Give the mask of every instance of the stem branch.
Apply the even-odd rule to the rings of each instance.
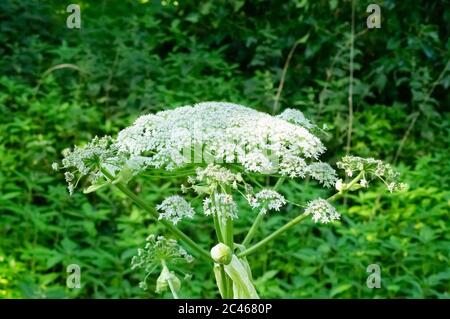
[[[132,201],[140,207],[145,210],[156,220],[162,224],[171,232],[177,237],[184,242],[203,259],[206,261],[211,261],[210,254],[200,246],[191,239],[183,232],[169,222],[165,220],[158,220],[158,213],[150,206],[141,199],[135,194],[125,185],[121,182],[113,184],[115,186],[123,193],[129,197]],[[102,168],[102,172],[106,177],[112,181],[114,180],[114,176],[110,174],[107,170],[103,169]]]
[[[283,233],[288,230],[292,227],[300,222],[308,216],[309,215],[303,214],[301,214],[295,218],[262,240],[250,247],[237,254],[238,258],[242,258],[252,253]]]

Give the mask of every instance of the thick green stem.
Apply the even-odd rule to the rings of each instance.
[[[238,258],[242,258],[254,252],[265,245],[269,242],[277,237],[297,224],[308,216],[309,215],[303,214],[301,214],[271,234],[262,240],[250,247],[237,254]]]
[[[338,192],[331,196],[326,200],[331,201],[332,201],[340,197],[345,194],[348,190],[350,190],[355,183],[358,182],[363,175],[363,171],[362,171],[348,184],[347,184],[345,189]]]
[[[260,211],[246,236],[243,241],[242,244],[244,246],[248,245],[251,241],[256,233],[263,219],[264,215],[264,214]]]
[[[264,216],[264,214],[260,212],[257,217],[254,221],[249,231],[241,244],[245,246],[249,244],[256,233],[258,229],[258,228],[262,221]],[[285,180],[284,176],[283,178],[279,178],[272,189],[276,191],[282,184]]]
[[[168,278],[167,281],[170,290],[174,299],[179,299],[179,297],[177,293],[173,282],[171,278]],[[161,262],[163,269],[165,269],[169,272],[170,272],[165,261],[166,260],[161,260]]]
[[[221,283],[224,288],[224,294],[223,298],[230,298],[229,296],[230,294],[228,282],[230,279],[227,274],[226,274],[224,270],[224,266],[222,265],[220,265]]]
[[[224,240],[220,225],[218,218],[216,214],[213,214],[213,218],[214,226],[216,234],[218,241],[224,243]]]
[[[226,245],[230,247],[233,251],[234,242],[233,227],[233,223],[232,219],[228,217],[225,222],[226,236],[225,241],[226,239]]]
[[[179,299],[179,297],[175,289],[173,284],[172,279],[168,279],[167,281],[169,285],[169,287],[173,296],[174,299]]]
[[[226,227],[226,245],[232,249],[233,250],[234,243],[233,228],[233,220],[230,218],[228,216],[225,223]],[[233,282],[231,278],[227,275],[227,289],[226,287],[227,294],[227,298],[232,299],[233,297]]]
[[[223,239],[225,244],[232,249],[234,245],[233,240],[233,223],[231,218],[227,217],[225,219],[218,217],[221,219],[221,223],[220,223],[223,227]],[[226,273],[224,270],[225,280],[225,298],[228,299],[232,299],[233,297],[233,283],[231,279]],[[227,212],[222,212],[225,213]]]
[[[136,195],[130,190],[127,186],[120,182],[112,184],[115,186],[122,192],[126,195],[135,203],[140,207],[145,210],[155,219],[162,224],[179,239],[187,244],[191,249],[197,253],[197,255],[206,261],[212,261],[209,253],[191,239],[183,232],[177,228],[168,221],[164,220],[158,220],[158,214],[155,210]],[[109,179],[113,182],[114,178],[107,170],[102,169],[102,173]]]
[[[217,238],[219,242],[223,243],[233,249],[233,226],[232,221],[229,217],[225,219],[217,215],[217,212],[221,212],[221,214],[226,215],[225,208],[218,204],[215,197],[215,192],[211,196],[211,203],[215,208],[215,212],[213,216],[214,225]],[[223,299],[229,299],[233,298],[232,281],[230,277],[225,273],[224,268],[221,264],[220,269],[221,284],[223,288]]]

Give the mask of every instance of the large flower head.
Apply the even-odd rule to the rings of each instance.
[[[115,174],[122,174],[124,178],[129,178],[149,168],[171,170],[191,165],[203,167],[207,164],[223,165],[236,164],[243,172],[259,173],[264,174],[268,173],[291,177],[304,177],[309,175],[327,186],[334,181],[334,170],[327,167],[314,165],[325,148],[318,138],[308,130],[310,126],[303,115],[292,121],[293,109],[286,114],[277,117],[237,104],[221,102],[206,102],[141,116],[131,126],[120,131],[116,139],[109,137],[95,140],[84,147],[69,152],[63,162],[63,168],[74,174],[70,181],[83,176],[88,176],[95,181],[104,176],[105,170]],[[94,165],[86,166],[85,162],[92,159],[96,160]]]
[[[241,105],[221,102],[205,102],[190,106],[185,106],[151,115],[146,115],[138,118],[132,126],[121,131],[118,136],[117,141],[118,148],[131,156],[141,156],[145,154],[149,159],[149,165],[171,169],[195,160],[208,161],[213,161],[217,163],[240,163],[247,171],[262,172],[277,170],[276,164],[278,160],[282,163],[286,161],[291,161],[290,155],[310,159],[315,159],[326,150],[320,140],[304,127]],[[201,150],[203,154],[195,154],[195,150]]]

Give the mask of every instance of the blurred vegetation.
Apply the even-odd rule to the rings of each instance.
[[[148,235],[158,228],[143,211],[134,206],[120,194],[106,188],[89,196],[79,192],[69,198],[62,175],[52,172],[50,163],[60,159],[62,150],[75,144],[83,144],[96,135],[113,134],[130,123],[140,114],[201,101],[216,100],[240,103],[271,113],[287,56],[297,40],[286,74],[279,106],[298,108],[318,123],[327,123],[331,133],[326,140],[329,160],[333,162],[345,153],[348,125],[348,96],[351,31],[351,2],[339,0],[306,1],[244,0],[222,1],[80,1],[82,25],[80,30],[66,28],[66,7],[70,2],[5,0],[0,5],[0,298],[155,298],[136,287],[142,274],[130,272],[130,259]],[[404,194],[387,194],[382,188],[355,194],[340,203],[339,209],[344,216],[342,222],[330,225],[302,224],[268,246],[264,253],[250,257],[257,287],[264,298],[402,298],[450,298],[450,187],[449,51],[450,1],[381,1],[382,28],[366,29],[366,7],[371,1],[355,0],[354,113],[351,153],[361,156],[371,156],[395,163],[411,189]],[[190,271],[193,275],[191,282],[182,286],[182,296],[216,298],[217,294],[210,266],[197,262]],[[177,191],[174,181],[137,179],[133,186],[147,202],[154,204]],[[289,181],[280,191],[298,202],[319,194],[313,182]],[[197,221],[194,228],[187,223],[183,229],[207,248],[213,229]],[[268,233],[300,212],[289,206],[284,212],[271,215],[261,232]],[[66,289],[66,266],[73,263],[81,265],[81,289]],[[367,265],[380,263],[383,282],[380,289],[367,289]],[[237,231],[249,225],[255,213],[243,211]]]

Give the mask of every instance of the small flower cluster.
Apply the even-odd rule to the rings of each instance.
[[[341,161],[337,162],[337,167],[345,171],[346,175],[350,177],[357,174],[362,173],[362,177],[358,182],[361,187],[367,187],[370,180],[379,179],[384,183],[390,192],[404,190],[408,185],[399,182],[399,178],[400,174],[393,169],[391,165],[375,159],[373,158],[365,158],[354,156],[344,156]],[[336,184],[336,188],[342,188],[343,186],[342,181]]]
[[[319,198],[312,201],[308,202],[305,212],[306,215],[312,215],[312,218],[315,223],[319,222],[323,223],[327,223],[336,220],[340,219],[340,215],[332,205],[328,201],[321,198]]]
[[[132,258],[131,267],[133,270],[139,268],[144,269],[147,273],[151,273],[154,269],[160,265],[161,261],[169,262],[173,264],[182,261],[189,263],[193,262],[193,257],[187,253],[185,249],[178,245],[177,241],[173,239],[168,239],[163,236],[148,235],[144,249],[138,249],[137,255]]]
[[[278,164],[280,175],[285,176],[292,178],[300,177],[303,178],[306,176],[307,170],[308,165],[304,159],[288,152],[286,152],[284,156],[285,160]]]
[[[180,281],[175,274],[176,273],[170,271],[167,266],[169,264],[175,264],[181,261],[189,263],[193,262],[193,257],[186,252],[182,247],[178,245],[176,240],[168,239],[163,236],[151,235],[147,237],[144,249],[138,249],[137,255],[132,258],[131,265],[131,270],[140,269],[144,269],[146,275],[144,280],[139,283],[139,287],[144,290],[148,290],[147,278],[151,274],[158,268],[163,268],[156,282],[156,293],[161,293],[167,290],[169,279],[173,284],[175,290],[178,290],[180,286]]]
[[[190,177],[187,181],[191,184],[196,185],[200,184],[201,185],[206,186],[210,193],[215,191],[219,187],[230,186],[234,189],[237,189],[238,185],[244,181],[240,173],[234,173],[227,169],[218,165],[213,164],[209,164],[206,168],[196,168],[196,177]],[[193,187],[194,189],[199,190],[203,190],[204,188]]]
[[[160,213],[158,219],[165,219],[171,221],[175,225],[184,218],[193,219],[195,212],[191,205],[182,197],[177,195],[172,196],[168,197],[160,204],[155,207]]]
[[[286,204],[286,199],[282,195],[277,192],[273,190],[268,189],[264,189],[253,196],[248,196],[248,199],[251,206],[253,209],[259,208],[262,214],[266,214],[268,210],[272,210],[279,211],[281,207]]]
[[[237,205],[233,199],[232,195],[225,193],[213,193],[210,197],[206,197],[203,201],[203,206],[204,214],[208,216],[210,215],[214,215],[224,219],[229,218],[234,219],[238,218],[237,213]]]
[[[75,146],[74,150],[66,149],[63,153],[64,157],[62,161],[62,168],[56,163],[51,164],[54,170],[65,169],[65,178],[68,184],[69,193],[72,194],[74,189],[79,181],[76,177],[76,175],[83,176],[89,176],[91,179],[91,183],[95,183],[101,175],[99,172],[101,165],[106,166],[109,161],[114,158],[117,151],[114,145],[113,138],[106,136],[101,138],[95,137],[91,142],[84,146],[80,147]]]
[[[309,175],[320,183],[325,187],[331,187],[335,185],[337,178],[336,172],[335,171],[329,164],[321,162],[317,162],[309,165],[308,166],[306,170]]]

